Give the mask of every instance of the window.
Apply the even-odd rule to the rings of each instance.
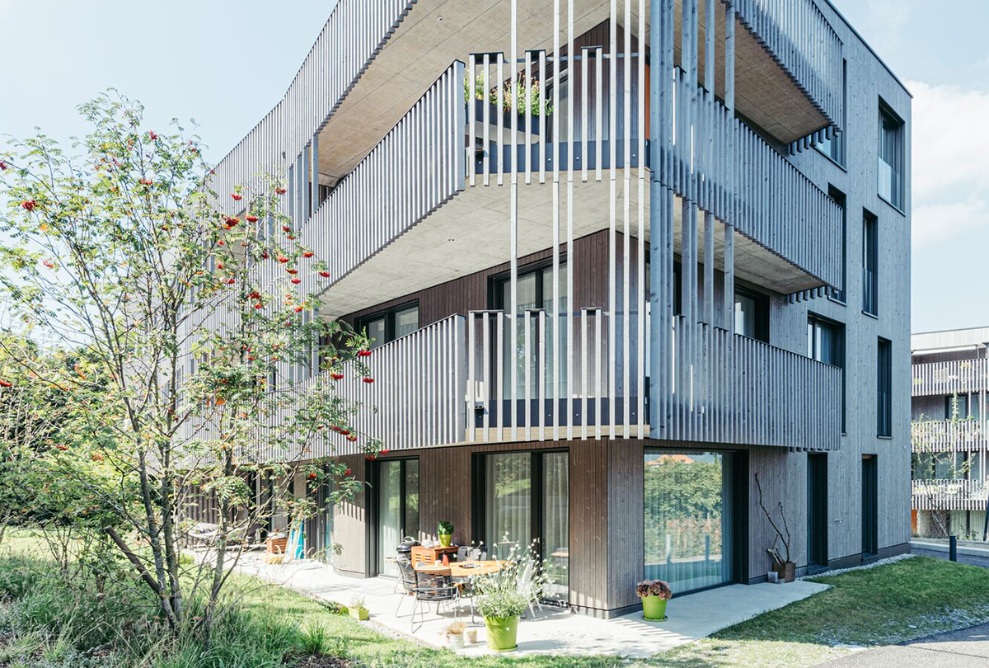
[[[979,405],[976,397],[971,397],[967,394],[949,395],[944,397],[944,404],[945,408],[944,419],[949,420],[956,418],[960,420],[979,418]],[[955,411],[957,407],[957,416]]]
[[[841,274],[841,283],[840,288],[833,291],[832,298],[845,304],[846,300],[847,272],[847,228],[846,199],[845,194],[832,186],[828,186],[829,197],[841,208],[842,232],[842,251]]]
[[[744,336],[769,343],[769,300],[767,296],[761,293],[744,288],[735,288],[735,332]]]
[[[817,143],[816,148],[841,166],[845,166],[845,150],[844,133],[838,132],[830,138]],[[842,106],[840,123],[842,128],[846,126],[847,92],[847,61],[843,60],[842,71]]]
[[[520,270],[517,279],[517,312],[522,313],[528,310],[542,309],[552,313],[553,299],[553,267],[541,264],[535,267]],[[511,283],[510,276],[500,275],[493,280],[493,308],[503,310],[506,314],[511,312]],[[558,280],[560,293],[559,300],[560,313],[565,312],[567,295],[566,262],[560,262]]]
[[[407,304],[368,316],[357,319],[356,329],[359,331],[366,330],[368,337],[373,338],[372,347],[377,347],[413,332],[419,328],[419,315],[418,302],[411,305]]]
[[[877,367],[877,436],[888,437],[892,435],[891,431],[892,369],[891,341],[879,337],[878,342]]]
[[[863,217],[863,249],[862,266],[863,288],[863,311],[872,315],[878,315],[878,221],[876,217],[866,212]]]
[[[733,578],[733,558],[738,534],[732,530],[734,511],[733,502],[732,453],[715,451],[665,450],[648,448],[644,454],[643,508],[644,516],[644,578],[666,580],[675,592],[685,592],[730,582]]]
[[[863,556],[875,556],[878,552],[878,476],[877,457],[873,455],[864,455],[862,459],[862,481],[861,490],[862,512],[862,550]]]
[[[899,209],[904,209],[904,122],[880,99],[879,112],[879,124],[878,169],[879,175],[878,192],[881,197]]]
[[[842,377],[841,418],[843,433],[845,429],[845,394],[844,354],[845,346],[843,324],[810,313],[808,320],[808,356],[817,361],[839,367],[843,370]]]
[[[372,534],[375,541],[375,565],[377,573],[392,576],[398,576],[398,569],[393,560],[389,560],[395,553],[395,549],[405,536],[418,536],[420,530],[419,513],[419,463],[417,459],[376,461],[376,469],[373,473],[373,486],[377,491],[374,501],[375,532]]]

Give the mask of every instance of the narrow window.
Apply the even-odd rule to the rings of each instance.
[[[816,144],[816,148],[826,155],[839,165],[845,166],[845,150],[844,133],[838,132],[829,139],[826,139]],[[846,111],[847,107],[847,61],[843,60],[842,69],[842,106],[840,123],[843,128],[845,127],[847,115]]]
[[[878,192],[881,197],[894,206],[900,209],[904,209],[904,122],[894,113],[890,107],[880,100],[879,109],[879,120],[878,171],[879,175]]]
[[[891,341],[879,337],[878,342],[877,367],[877,436],[891,437],[891,406],[892,394],[891,390],[892,378],[892,364]]]
[[[863,217],[863,249],[862,266],[863,288],[863,311],[872,315],[878,315],[878,221],[876,217],[866,212]]]
[[[843,324],[810,313],[808,317],[808,356],[817,361],[839,367],[842,371],[841,417],[842,431],[845,432],[845,375],[844,371],[845,351],[845,329]]]
[[[847,229],[846,198],[844,193],[830,185],[828,191],[831,199],[841,208],[842,242],[841,279],[841,283],[840,288],[836,289],[833,294],[833,298],[843,303],[846,302],[847,270]]]
[[[873,455],[864,455],[862,459],[862,481],[861,490],[862,512],[862,549],[863,557],[873,556],[878,553],[878,476],[877,457]]]

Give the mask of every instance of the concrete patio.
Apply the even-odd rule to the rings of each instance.
[[[523,619],[519,626],[517,655],[536,654],[603,655],[646,657],[707,636],[721,629],[825,590],[826,585],[799,580],[790,584],[731,585],[675,598],[668,603],[666,622],[645,622],[640,612],[609,620],[598,619],[547,606],[533,618]],[[411,632],[411,600],[402,604],[401,617],[394,615],[401,595],[396,593],[396,580],[387,578],[356,579],[339,575],[320,561],[301,560],[275,565],[264,564],[259,553],[244,553],[236,570],[317,599],[348,605],[355,594],[361,596],[373,622],[425,644],[440,647],[447,645],[442,632],[454,619],[451,611],[439,616],[432,606],[422,626]],[[486,646],[483,618],[476,617],[478,641],[459,652],[465,656],[490,653]],[[461,609],[461,620],[471,621],[466,602]]]

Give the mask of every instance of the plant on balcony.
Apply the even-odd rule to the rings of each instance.
[[[785,515],[783,502],[779,501],[777,505],[779,520],[774,519],[774,515],[767,507],[764,502],[762,489],[758,474],[756,472],[755,481],[758,492],[759,504],[776,535],[772,547],[767,550],[773,562],[773,568],[779,576],[780,581],[793,582],[795,575],[795,563],[791,557],[791,551],[792,535],[789,529]],[[778,547],[779,542],[784,546],[782,554]]]
[[[454,525],[448,521],[444,520],[439,522],[437,527],[440,544],[444,547],[450,547],[452,543],[452,536],[454,529]]]
[[[502,86],[502,107],[504,111],[518,110],[518,114],[524,114],[528,111],[532,116],[550,115],[553,111],[553,107],[543,99],[541,83],[537,78],[521,75],[514,81],[510,79],[504,82]],[[484,75],[478,75],[475,80],[473,88],[473,99],[481,101],[486,101],[491,104],[498,104],[498,85],[485,90]],[[465,102],[470,102],[472,95],[470,81],[465,78]]]

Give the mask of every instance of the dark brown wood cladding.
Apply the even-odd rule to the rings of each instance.
[[[356,494],[352,499],[335,503],[334,510],[333,541],[342,547],[342,552],[333,556],[332,563],[337,571],[358,575],[366,575],[367,561],[367,527],[370,519],[367,515],[369,487],[364,492]],[[351,468],[356,478],[363,482],[367,480],[367,462],[362,455],[339,456],[340,461]]]

